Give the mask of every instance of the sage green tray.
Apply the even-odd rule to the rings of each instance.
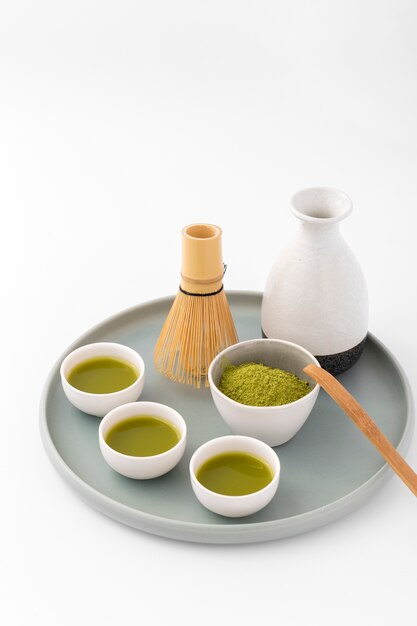
[[[197,390],[168,380],[154,370],[152,356],[155,342],[173,299],[165,298],[140,305],[115,315],[86,333],[60,357],[47,380],[41,403],[40,422],[42,440],[53,465],[87,503],[118,521],[149,533],[182,540],[211,543],[246,543],[277,539],[314,529],[343,516],[365,502],[393,474],[391,470],[359,430],[322,390],[312,413],[297,435],[288,443],[276,448],[282,467],[281,480],[276,496],[265,509],[247,518],[233,519],[221,517],[203,508],[193,494],[188,473],[188,464],[193,451],[202,443],[212,438],[231,433],[214,406],[208,389]],[[188,425],[188,440],[185,455],[177,467],[163,477],[146,481],[137,481],[123,477],[112,470],[101,456],[97,435],[99,420],[76,409],[67,401],[60,384],[59,366],[66,353],[81,345],[97,341],[114,341],[129,345],[142,355],[146,366],[144,391],[140,399],[157,401],[172,406],[182,414]],[[340,380],[368,411],[392,443],[404,454],[410,441],[414,423],[411,392],[405,376],[396,360],[376,338],[370,335],[362,357],[351,370],[340,376]],[[260,315],[261,294],[250,292],[230,292],[228,296],[240,340],[261,337]]]

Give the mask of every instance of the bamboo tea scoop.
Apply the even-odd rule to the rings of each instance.
[[[417,496],[417,475],[380,430],[376,424],[363,408],[347,390],[340,384],[338,380],[325,370],[313,364],[311,364],[304,368],[304,372],[319,384],[334,400],[354,422],[377,449],[387,462],[414,494]]]

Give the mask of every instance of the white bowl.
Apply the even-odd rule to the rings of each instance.
[[[311,412],[316,401],[319,391],[319,385],[303,372],[303,368],[309,364],[313,363],[320,366],[316,358],[304,348],[296,344],[286,341],[274,339],[255,339],[232,345],[217,355],[210,365],[208,376],[211,391],[214,402],[223,419],[234,433],[258,438],[271,446],[281,445],[291,439],[303,425]],[[309,382],[312,389],[308,394],[296,401],[285,405],[262,407],[241,404],[231,399],[222,393],[217,386],[226,366],[231,364],[236,365],[249,362],[254,362],[292,372],[301,379]]]
[[[60,372],[63,389],[68,400],[77,408],[89,414],[102,417],[115,407],[138,399],[144,387],[145,364],[141,356],[131,348],[122,344],[107,342],[97,342],[80,347],[67,355],[61,365]],[[112,357],[122,359],[132,364],[139,371],[139,376],[133,384],[117,392],[100,394],[84,392],[74,387],[68,382],[67,377],[75,366],[86,360],[98,357]]]
[[[210,440],[198,448],[191,457],[189,469],[192,487],[195,494],[200,503],[213,512],[228,517],[242,517],[255,513],[267,505],[276,493],[280,475],[280,462],[274,450],[262,441],[250,437],[231,435]],[[208,489],[198,481],[196,474],[201,465],[210,458],[219,454],[232,451],[246,452],[261,458],[271,467],[273,474],[273,480],[261,490],[245,495],[237,496],[223,495]]]
[[[133,402],[118,407],[109,412],[103,419],[100,424],[98,433],[100,449],[106,462],[117,472],[127,477],[135,479],[151,479],[165,474],[178,464],[185,451],[187,430],[185,421],[180,414],[169,406],[153,402]],[[138,415],[150,415],[164,419],[177,428],[180,434],[180,438],[177,444],[168,450],[160,454],[149,456],[134,456],[126,455],[115,450],[106,443],[105,439],[110,429],[119,422]]]

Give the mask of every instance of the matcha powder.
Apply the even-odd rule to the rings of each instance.
[[[238,365],[230,365],[226,367],[220,380],[218,387],[222,393],[239,403],[252,406],[274,406],[286,404],[293,402],[308,394],[311,390],[309,384],[290,372],[256,363],[245,363]]]

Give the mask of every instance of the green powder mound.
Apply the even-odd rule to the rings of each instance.
[[[296,375],[286,371],[256,363],[245,363],[238,365],[229,365],[225,369],[218,385],[219,390],[227,396],[239,403],[251,406],[274,406],[287,404],[296,401],[309,393],[311,389],[308,383],[299,379]]]

